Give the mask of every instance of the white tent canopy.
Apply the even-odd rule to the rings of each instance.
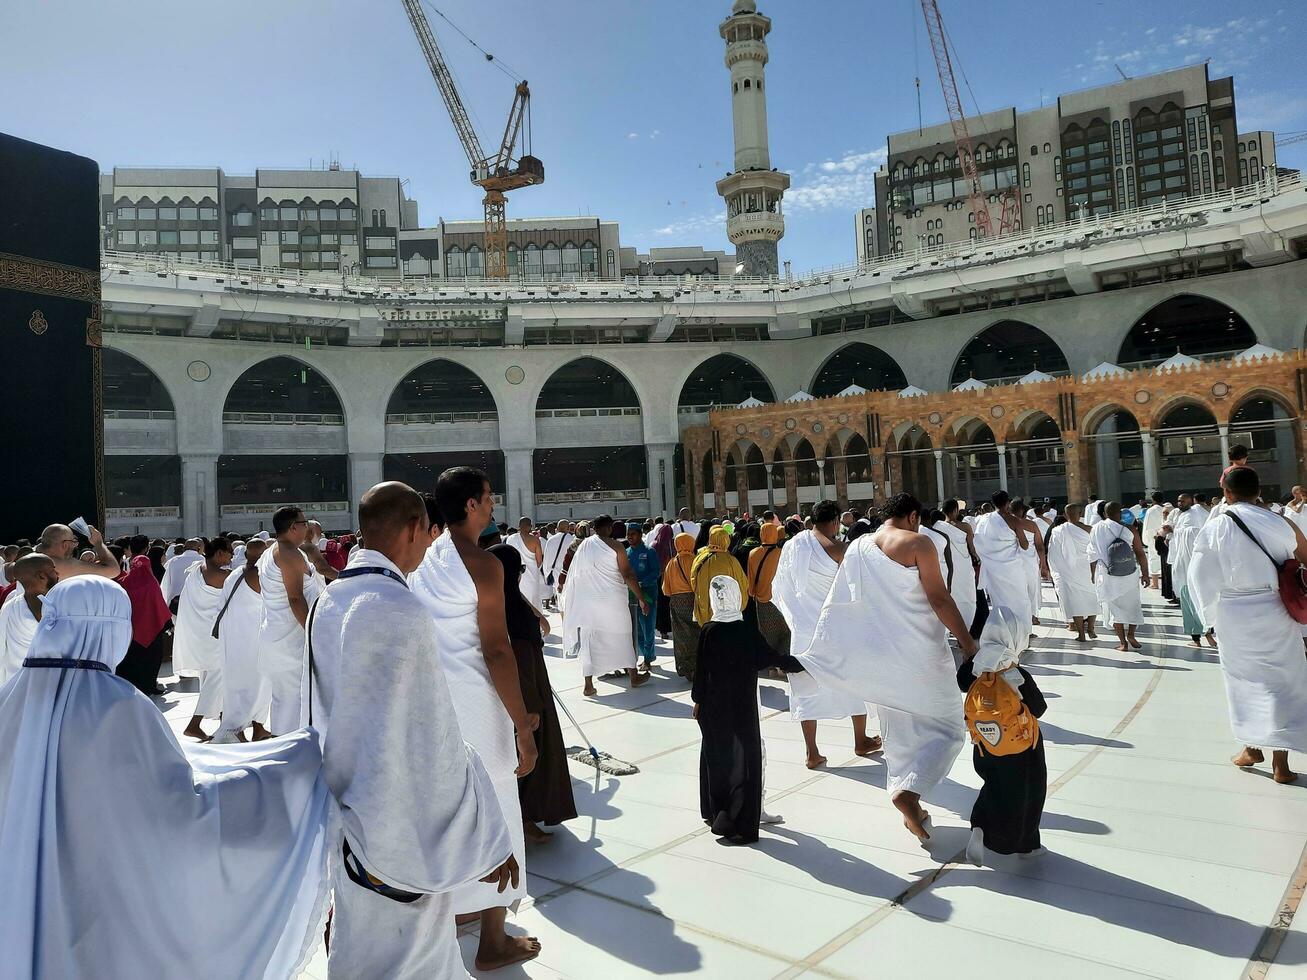
[[[837,393],[836,397],[842,397],[869,393],[867,389],[855,383],[850,385],[844,389]]]
[[[814,396],[802,389],[797,391],[785,399],[786,403],[800,402],[812,400],[815,400]]]
[[[1161,371],[1197,365],[1201,363],[1197,358],[1178,352],[1157,365],[1156,371]]]
[[[920,397],[929,394],[926,390],[916,386],[911,385],[897,392],[899,397],[904,398]]]
[[[1125,369],[1120,366],[1110,362],[1104,361],[1086,373],[1083,377],[1086,380],[1115,376],[1122,376],[1128,373]]]
[[[1281,350],[1259,343],[1236,355],[1232,360],[1237,362],[1269,357],[1274,357],[1284,354]]]
[[[753,396],[749,396],[743,401],[738,404],[737,408],[749,408],[760,407],[764,405],[762,401]]]
[[[958,385],[952,390],[957,391],[974,391],[987,389],[990,386],[984,382],[972,377]]]
[[[1053,376],[1037,369],[1032,371],[1018,380],[1016,384],[1031,384],[1045,382],[1054,380]]]

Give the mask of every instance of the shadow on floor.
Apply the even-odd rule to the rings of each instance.
[[[1053,744],[1062,745],[1080,745],[1101,746],[1109,748],[1133,748],[1134,744],[1116,739],[1091,735],[1060,727],[1040,718],[1039,726],[1041,735]]]

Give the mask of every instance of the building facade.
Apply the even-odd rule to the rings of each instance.
[[[1222,192],[1260,182],[1274,171],[1274,133],[1239,134],[1233,77],[1211,78],[1204,63],[1062,95],[1051,104],[1023,112],[1011,107],[967,119],[986,204],[995,217],[1009,188],[1016,195],[1020,228],[1028,229]],[[880,254],[905,253],[976,238],[979,233],[949,122],[889,136],[887,161],[876,177],[876,238]],[[859,238],[859,254],[865,254],[864,236]]]
[[[691,277],[509,281],[404,279],[198,265],[154,256],[106,255],[103,269],[106,459],[111,531],[171,534],[266,528],[277,505],[298,502],[330,528],[352,527],[359,494],[385,477],[428,489],[445,466],[472,462],[490,473],[505,517],[630,516],[731,507],[728,489],[746,472],[750,497],[787,486],[786,462],[795,468],[794,506],[815,501],[844,465],[847,499],[868,500],[897,485],[934,497],[936,449],[949,487],[975,497],[998,478],[997,443],[1044,456],[1012,457],[1010,473],[1032,480],[1030,492],[1057,498],[1071,493],[1064,462],[1048,454],[1069,439],[1113,435],[1145,490],[1143,435],[1168,439],[1163,455],[1211,454],[1227,417],[1233,433],[1301,428],[1301,412],[1285,374],[1271,386],[1277,396],[1244,411],[1245,396],[1262,387],[1240,379],[1237,357],[1255,348],[1292,353],[1303,348],[1307,320],[1298,301],[1307,287],[1307,187],[1294,178],[1276,185],[1062,227],[1035,239],[1023,235],[779,282]],[[1202,378],[1209,394],[1188,387],[1172,418],[1150,371],[1180,353],[1182,378]],[[1103,417],[1079,380],[1096,372],[1127,379],[1092,385],[1094,391],[1134,384],[1112,396],[1130,416]],[[1007,432],[1037,394],[1047,420]],[[1062,393],[1078,396],[1071,413],[1083,422],[1068,428],[1058,406]],[[906,475],[884,477],[885,451],[899,452]],[[1199,464],[1158,461],[1164,491],[1175,469]],[[755,406],[758,416],[730,414],[740,403]],[[1277,462],[1297,459],[1276,441]],[[1296,377],[1299,361],[1274,360]],[[1115,472],[1109,455],[1097,471]]]

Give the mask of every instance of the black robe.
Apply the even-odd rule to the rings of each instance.
[[[692,692],[702,736],[700,767],[701,815],[714,834],[743,844],[757,841],[762,805],[762,760],[757,688],[758,671],[778,666],[794,672],[803,668],[792,658],[773,655],[751,635],[750,627],[741,621],[732,623],[710,622],[701,630]]]
[[[516,638],[510,638],[516,658],[521,689],[527,712],[540,714],[540,724],[533,734],[538,753],[536,765],[531,772],[517,781],[523,819],[552,826],[577,816],[564,742],[543,653],[543,644]]]
[[[1028,853],[1040,848],[1039,828],[1047,790],[1047,773],[1042,733],[1035,746],[1024,752],[1007,756],[994,756],[973,745],[973,765],[983,784],[971,812],[971,826],[982,830],[986,849],[1005,855]],[[1034,679],[1025,669],[1017,666],[1023,680],[1019,690],[1024,703],[1037,719],[1046,711],[1046,702]],[[966,693],[976,678],[971,661],[966,661],[957,671],[959,688]]]

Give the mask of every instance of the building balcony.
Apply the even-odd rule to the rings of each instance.
[[[157,456],[177,454],[176,422],[172,411],[105,410],[104,417],[105,453],[115,455],[148,455]]]
[[[482,413],[423,413],[387,414],[386,419],[386,452],[391,453],[441,452],[449,449],[472,450],[494,450],[499,448],[499,429],[497,412]]]
[[[643,425],[640,408],[629,407],[625,408],[585,408],[542,410],[536,412],[537,448],[562,448],[580,446],[636,446],[644,444]]]

